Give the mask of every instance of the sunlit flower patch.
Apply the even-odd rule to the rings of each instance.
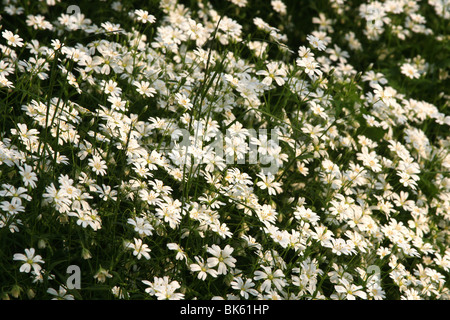
[[[334,0],[301,4],[297,0],[250,1],[150,1],[143,7],[130,0],[66,2],[5,0],[1,9],[0,74],[0,295],[5,299],[182,299],[222,300],[323,299],[448,299],[450,258],[450,162],[448,68],[450,6],[444,1],[369,1],[358,4]]]

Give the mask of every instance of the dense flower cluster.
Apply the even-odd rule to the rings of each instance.
[[[53,298],[62,299],[101,297],[128,299],[449,299],[450,237],[450,170],[448,95],[435,90],[428,97],[403,88],[399,83],[411,86],[431,78],[439,84],[449,78],[444,68],[418,54],[397,56],[385,39],[397,43],[419,36],[448,45],[448,35],[428,20],[430,15],[437,25],[448,25],[450,7],[446,0],[411,1],[401,0],[373,1],[353,6],[337,0],[328,0],[328,7],[310,17],[312,27],[301,40],[294,37],[289,1],[268,0],[264,9],[243,21],[241,13],[256,5],[246,0],[229,0],[216,7],[208,1],[197,1],[195,9],[174,0],[162,0],[153,8],[134,8],[132,1],[98,2],[116,18],[99,21],[86,10],[70,13],[60,1],[39,1],[39,6],[27,8],[20,1],[5,0],[3,19],[28,26],[29,32],[5,22],[2,26],[0,73],[1,112],[0,171],[0,264],[9,271],[0,275],[3,297]],[[358,61],[372,44],[381,47],[376,60],[387,61],[399,77],[392,81],[377,64]],[[80,266],[81,289],[69,287],[64,276],[68,265]],[[344,27],[351,12],[361,29],[359,34]]]

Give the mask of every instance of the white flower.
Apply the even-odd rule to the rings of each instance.
[[[186,253],[184,251],[177,243],[168,243],[167,246],[170,250],[177,251],[176,257],[176,260],[180,260],[187,259]]]
[[[178,104],[188,110],[190,110],[193,106],[193,105],[188,97],[181,93],[176,93],[175,96],[176,99]]]
[[[271,3],[271,5],[274,10],[275,11],[281,14],[281,15],[285,15],[287,12],[287,8],[285,4],[280,0],[272,0]]]
[[[151,251],[151,250],[146,243],[145,245],[141,239],[134,238],[134,244],[132,243],[128,243],[126,247],[129,248],[133,249],[133,255],[137,257],[137,259],[141,259],[143,255],[148,261],[150,258],[149,252]]]
[[[118,96],[121,94],[122,90],[115,81],[111,80],[107,81],[103,80],[102,81],[101,85],[105,93],[114,96]]]
[[[309,75],[310,77],[314,77],[316,75],[320,77],[323,73],[322,72],[319,68],[319,64],[315,61],[314,57],[308,56],[309,57],[301,58],[297,58],[296,63],[299,66],[304,68],[305,73]]]
[[[306,39],[307,39],[312,46],[320,51],[326,50],[325,49],[326,47],[324,42],[318,38],[312,35],[308,35]]]
[[[223,251],[218,245],[213,245],[207,249],[207,252],[214,256],[207,259],[207,263],[208,267],[214,267],[218,265],[218,274],[227,274],[227,267],[235,267],[236,259],[231,256],[231,254],[234,250],[230,245],[226,245]]]
[[[284,278],[285,276],[283,272],[279,269],[277,269],[274,273],[270,267],[262,266],[263,271],[258,270],[254,273],[255,275],[254,280],[259,280],[264,279],[264,281],[261,286],[261,290],[267,292],[268,292],[272,289],[272,285],[273,283],[278,290],[282,290],[282,289],[287,283]]]
[[[196,256],[195,257],[196,263],[194,264],[190,264],[189,266],[191,271],[196,272],[198,272],[197,278],[201,280],[205,280],[208,274],[215,278],[218,274],[216,270],[209,267],[207,263],[205,263],[203,258]]]
[[[0,209],[3,210],[3,211],[13,215],[18,213],[19,212],[23,212],[25,211],[25,207],[21,205],[21,200],[17,198],[13,198],[10,202],[8,201],[2,201],[0,204]]]
[[[361,152],[356,154],[358,160],[362,161],[365,166],[369,168],[374,172],[380,172],[382,169],[376,154],[373,150],[369,152],[369,149],[366,146],[362,147]]]
[[[277,182],[275,182],[275,177],[270,173],[267,174],[267,175],[262,172],[257,175],[257,176],[262,180],[257,182],[257,186],[261,188],[262,190],[267,189],[270,196],[271,195],[275,195],[282,192],[281,183]]]
[[[23,39],[18,35],[14,34],[10,31],[8,30],[4,30],[2,33],[3,39],[4,37],[7,41],[8,45],[12,46],[13,47],[22,47],[23,45]]]
[[[283,79],[287,76],[287,72],[285,68],[278,63],[276,62],[271,62],[267,64],[267,70],[260,70],[255,73],[258,75],[262,75],[266,77],[261,82],[268,86],[270,86],[271,85],[273,80],[280,86],[281,86],[285,83],[285,79]]]
[[[14,88],[13,82],[9,81],[6,77],[5,75],[1,74],[0,75],[0,87],[13,88]]]
[[[153,226],[145,219],[140,217],[133,218],[135,219],[130,218],[126,221],[130,224],[134,226],[134,231],[138,232],[141,237],[152,235]]]
[[[36,186],[36,181],[38,181],[37,174],[32,171],[32,167],[26,164],[23,165],[23,166],[19,168],[19,172],[21,176],[25,186],[31,186],[31,188],[35,188]]]
[[[144,81],[138,82],[139,81],[134,81],[131,83],[137,87],[137,92],[141,94],[142,95],[149,97],[153,97],[157,92],[154,88],[151,87],[149,82],[148,81]]]
[[[340,280],[341,284],[342,285],[336,285],[335,288],[338,293],[340,293],[344,294],[346,299],[349,300],[354,300],[357,298],[355,297],[360,297],[362,299],[367,299],[367,294],[362,290],[362,286],[357,286],[353,284],[350,284],[348,280],[344,278]]]
[[[154,23],[156,20],[155,16],[151,15],[148,11],[140,9],[136,9],[134,12],[137,17],[135,18],[139,21],[143,23]]]
[[[369,283],[367,286],[367,290],[369,294],[369,296],[376,300],[381,300],[385,299],[385,292],[378,283],[374,282],[375,283]]]
[[[162,278],[155,277],[153,283],[147,280],[142,280],[143,283],[149,286],[145,291],[147,293],[151,295],[155,295],[158,300],[179,300],[184,299],[184,294],[174,292],[181,287],[178,281],[171,281],[166,275]]]
[[[401,67],[401,73],[412,79],[416,79],[420,77],[420,74],[417,68],[413,65],[409,63],[404,63]]]
[[[35,274],[39,274],[40,271],[42,267],[38,264],[40,263],[44,263],[41,256],[39,255],[35,255],[35,251],[34,247],[29,249],[25,249],[25,255],[20,253],[18,253],[14,254],[13,259],[13,260],[24,261],[25,263],[20,267],[19,271],[21,272],[30,273],[30,272],[32,268]]]
[[[298,206],[295,212],[294,213],[295,218],[299,220],[304,220],[311,223],[312,225],[316,225],[317,223],[320,219],[319,215],[318,215],[310,209],[303,206]]]
[[[93,155],[92,159],[90,159],[88,160],[88,164],[92,169],[95,173],[102,176],[106,174],[106,168],[107,170],[106,162],[100,156],[94,155]]]
[[[74,300],[74,296],[70,294],[68,294],[66,289],[61,286],[60,286],[58,291],[53,288],[49,288],[46,292],[56,297],[51,299],[53,300]]]
[[[241,296],[242,296],[246,299],[248,299],[249,295],[249,293],[253,295],[253,296],[257,296],[258,295],[258,291],[254,289],[251,288],[255,286],[255,283],[250,279],[246,279],[245,283],[242,278],[239,276],[240,277],[235,277],[231,283],[231,287],[234,289],[239,290]]]

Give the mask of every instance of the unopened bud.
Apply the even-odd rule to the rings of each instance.
[[[20,291],[21,293],[22,289],[20,286],[16,285],[14,285],[11,290],[10,292],[11,294],[14,298],[18,298],[20,295]]]
[[[33,299],[36,295],[36,294],[31,288],[27,290],[27,295],[29,299]]]
[[[82,258],[86,260],[92,258],[92,256],[89,250],[85,248],[83,248],[82,251],[81,256],[82,254]]]
[[[46,246],[46,241],[44,239],[40,239],[38,242],[38,248],[40,249],[44,249]]]

